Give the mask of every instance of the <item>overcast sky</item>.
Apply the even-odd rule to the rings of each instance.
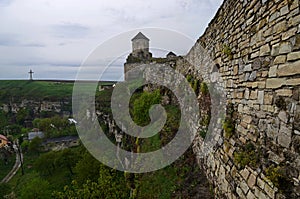
[[[151,27],[169,29],[180,32],[188,36],[195,42],[204,31],[208,24],[215,14],[223,0],[105,0],[0,0],[0,66],[2,70],[0,75],[0,79],[27,79],[29,76],[28,72],[31,68],[34,72],[34,78],[39,79],[75,79],[78,70],[81,64],[97,46],[109,39],[124,32],[131,31],[128,37],[128,45],[130,49],[130,39],[143,28]],[[106,73],[104,79],[107,80],[117,80],[123,71],[124,54],[112,67],[114,69]],[[186,54],[192,45],[188,45],[176,44],[176,40],[171,42],[177,54]],[[153,44],[154,37],[150,32],[148,36]]]

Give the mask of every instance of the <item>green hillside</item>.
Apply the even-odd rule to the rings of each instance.
[[[7,102],[13,98],[13,101],[19,101],[17,100],[27,99],[40,100],[42,99],[55,100],[67,98],[71,98],[72,96],[73,86],[74,82],[70,81],[40,81],[18,80],[0,80],[0,102]],[[87,82],[85,86],[89,87],[93,84]],[[113,84],[108,82],[102,82],[99,84]]]

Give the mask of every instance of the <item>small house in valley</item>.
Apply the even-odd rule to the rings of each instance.
[[[0,148],[6,147],[7,145],[11,144],[11,143],[6,136],[0,134]]]
[[[30,141],[37,137],[42,138],[40,139],[44,138],[44,133],[38,130],[36,130],[34,129],[33,131],[28,133],[28,140]]]
[[[53,150],[54,151],[58,151],[66,148],[75,147],[80,145],[80,140],[78,136],[67,136],[63,137],[53,138],[46,139],[43,143],[43,144],[45,151]]]

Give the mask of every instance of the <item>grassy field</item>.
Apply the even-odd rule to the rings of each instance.
[[[73,81],[41,81],[35,80],[37,81],[21,80],[0,80],[0,99],[2,102],[6,102],[12,99],[15,101],[25,99],[42,100],[40,99],[56,100],[66,98],[71,98],[73,90]],[[82,89],[85,90],[91,87],[93,84],[89,83],[85,83]],[[110,83],[104,82],[99,84],[106,85]]]

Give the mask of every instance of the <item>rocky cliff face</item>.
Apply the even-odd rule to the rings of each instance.
[[[42,112],[54,112],[59,114],[63,114],[66,116],[70,116],[71,112],[71,100],[64,100],[56,101],[36,100],[29,100],[25,99],[20,102],[16,102],[12,101],[9,103],[3,103],[0,107],[4,112],[18,113],[21,109],[27,109],[31,111],[36,115],[40,114]]]

